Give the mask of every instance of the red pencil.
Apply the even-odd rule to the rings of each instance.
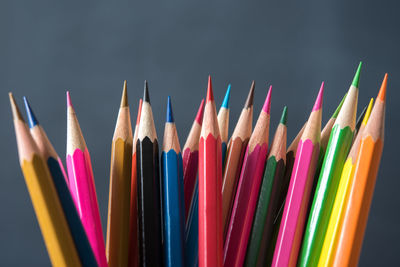
[[[204,112],[203,125],[201,132],[199,146],[199,181],[198,185],[199,195],[199,259],[199,267],[208,266],[222,266],[222,214],[222,196],[221,192],[222,184],[222,166],[221,141],[211,81],[211,77],[209,75],[206,103]]]
[[[243,163],[240,177],[237,188],[234,204],[232,210],[229,226],[227,232],[224,248],[224,266],[230,267],[233,266],[242,266],[246,255],[247,245],[252,225],[254,212],[256,206],[267,154],[270,116],[271,86],[253,132],[250,138]]]

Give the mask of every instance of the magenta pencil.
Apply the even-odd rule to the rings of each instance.
[[[105,247],[101,223],[98,204],[89,152],[82,134],[79,123],[76,116],[75,111],[72,105],[69,93],[67,91],[67,153],[66,158],[69,181],[69,187],[79,215],[89,240],[89,242],[95,255],[98,265],[102,267],[107,266],[107,262],[105,252]]]
[[[270,115],[271,93],[271,86],[253,132],[250,138],[245,155],[232,210],[224,247],[224,266],[228,267],[235,266],[242,266],[246,255],[247,245],[252,225],[255,208],[257,203],[260,186],[264,169],[267,154],[268,144]]]
[[[313,108],[298,145],[296,156],[293,168],[281,222],[278,236],[273,257],[272,266],[276,267],[281,266],[296,266],[299,249],[301,244],[301,240],[303,233],[312,186],[320,149],[321,124],[324,83],[323,82]]]

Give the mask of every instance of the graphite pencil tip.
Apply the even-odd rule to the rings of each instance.
[[[230,94],[231,88],[231,84],[229,84],[227,88],[227,90],[222,104],[221,107],[228,109],[229,109]]]
[[[168,96],[167,104],[166,121],[166,122],[173,123],[174,121],[172,106],[171,102],[171,98],[172,97]]]
[[[357,88],[359,87],[359,81],[360,75],[362,64],[362,62],[360,62],[358,66],[357,70],[352,82],[352,85]]]
[[[11,106],[13,119],[15,120],[19,120],[24,121],[24,120],[18,107],[16,103],[12,93],[10,91],[9,93],[10,104]]]
[[[324,83],[325,82],[322,82],[318,95],[313,108],[312,111],[314,111],[318,110],[322,108],[323,100]]]
[[[381,85],[380,92],[379,90],[378,96],[377,98],[384,102],[386,98],[386,94],[387,80],[388,74],[386,73],[384,77],[383,81]]]
[[[123,107],[128,107],[128,103],[127,88],[127,82],[125,79],[123,86],[123,92],[122,94],[120,107],[122,108]]]
[[[195,120],[201,125],[202,125],[202,121],[204,108],[204,99],[202,99],[201,103],[196,116]]]
[[[336,119],[340,111],[345,99],[347,95],[347,92],[343,97],[341,101],[335,111],[332,116],[332,118]]]
[[[284,107],[281,117],[280,122],[280,123],[286,126],[287,122],[287,106]]]
[[[272,84],[269,88],[269,90],[265,101],[263,106],[262,110],[268,114],[270,114],[271,102]]]
[[[249,91],[247,99],[245,103],[244,108],[251,108],[249,107],[253,106],[254,93],[255,87],[255,81],[253,80]]]
[[[73,108],[72,101],[71,102],[70,92],[68,91],[66,92],[67,102],[67,107],[69,107]]]
[[[143,102],[147,102],[150,103],[150,99],[149,95],[148,84],[147,80],[145,80],[144,85],[144,89]]]
[[[23,98],[25,106],[25,108],[28,120],[28,124],[30,128],[32,128],[37,125],[39,124],[39,123],[35,115],[32,110],[30,105],[26,97],[24,96]]]
[[[209,75],[208,80],[207,96],[206,100],[208,101],[206,102],[214,101],[214,98],[212,86],[211,75]]]

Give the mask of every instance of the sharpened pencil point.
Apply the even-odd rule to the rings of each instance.
[[[385,75],[377,98],[378,98],[382,101],[385,101],[386,97],[386,93],[387,81],[388,74],[386,73]]]
[[[286,126],[287,122],[287,106],[284,107],[281,117],[280,122],[280,123]]]
[[[67,100],[67,107],[69,107],[73,108],[72,101],[71,102],[70,92],[68,91],[66,92]]]
[[[347,92],[343,97],[340,103],[336,109],[332,116],[332,118],[336,119],[340,111],[345,99],[347,95]]]
[[[229,84],[227,90],[222,104],[221,107],[223,107],[227,109],[229,109],[230,92],[231,90],[231,84]]]
[[[206,97],[207,102],[212,101],[214,101],[213,89],[212,88],[211,76],[209,74],[208,82],[207,95],[207,99]]]
[[[24,96],[23,98],[25,106],[25,108],[28,120],[28,124],[30,128],[34,128],[33,127],[39,124],[38,120],[37,120],[35,115],[34,114],[26,97]]]
[[[137,116],[136,125],[139,125],[141,113],[142,101],[142,99],[140,99],[139,102],[138,112]]]
[[[147,102],[150,103],[150,99],[149,95],[148,84],[147,80],[145,80],[144,85],[144,89],[143,102]]]
[[[12,93],[10,92],[9,91],[9,96],[11,108],[12,110],[13,119],[15,120],[16,119],[23,121],[25,121],[24,120],[18,107],[16,103]]]
[[[122,108],[123,107],[128,107],[128,103],[127,88],[127,82],[125,79],[123,86],[123,92],[122,94],[120,107]]]
[[[313,108],[312,111],[316,111],[322,108],[323,100],[324,83],[325,82],[322,82],[318,95]]]
[[[167,107],[166,118],[166,122],[173,123],[174,121],[173,113],[172,109],[171,98],[172,97],[168,96]]]
[[[195,120],[201,125],[202,125],[203,114],[204,108],[204,99],[202,99],[201,103],[196,116]]]
[[[262,110],[268,114],[270,114],[271,102],[272,84],[269,88],[269,90],[265,101],[263,106]]]
[[[352,82],[352,85],[357,88],[359,87],[359,81],[361,69],[362,63],[361,61],[358,66],[357,70]]]
[[[366,125],[368,121],[372,110],[374,99],[375,98],[371,98],[368,106],[364,116],[363,119],[362,124],[365,125]]]
[[[253,106],[254,93],[255,87],[255,81],[253,80],[251,85],[250,90],[248,94],[248,96],[244,106],[244,108],[251,108],[249,107]]]

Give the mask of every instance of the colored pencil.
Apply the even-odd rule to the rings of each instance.
[[[198,187],[199,193],[199,206],[198,210],[199,214],[199,256],[199,266],[222,266],[223,237],[222,236],[222,196],[221,192],[222,188],[222,165],[221,142],[211,80],[209,75],[206,102],[204,112],[203,124],[200,137],[199,148],[199,183]]]
[[[352,83],[331,132],[324,159],[318,181],[308,220],[307,226],[304,235],[303,243],[299,260],[299,266],[303,267],[312,265],[317,266],[328,223],[340,178],[341,172],[352,142],[355,125],[357,104],[359,79],[361,67],[360,63]]]
[[[137,187],[138,193],[139,251],[139,266],[161,266],[163,261],[162,250],[162,225],[160,192],[160,188],[158,145],[157,136],[154,124],[152,109],[151,108],[147,81],[145,81],[144,91],[138,135],[138,139],[136,144],[137,162]]]
[[[306,218],[309,200],[318,159],[320,148],[322,110],[324,83],[322,83],[319,93],[301,138],[299,142],[288,191],[277,240],[273,257],[272,266],[294,266],[296,265]]]
[[[185,233],[185,266],[194,267],[198,266],[198,221],[199,214],[198,211],[198,180],[195,185],[194,192],[186,224]]]
[[[370,207],[372,199],[378,171],[384,143],[385,110],[387,79],[386,73],[380,89],[380,90],[366,126],[363,132],[354,173],[354,178],[351,183],[348,200],[347,204],[345,208],[343,223],[341,229],[336,252],[334,258],[333,266],[357,266],[359,259]]]
[[[369,118],[373,103],[373,99],[371,99],[367,109],[363,120],[357,135],[344,165],[339,184],[334,204],[330,218],[319,261],[318,266],[332,266],[333,256],[337,247],[337,240],[343,219],[343,214],[348,197],[349,186],[352,182],[354,175],[355,165],[359,148],[361,141],[361,137]]]
[[[26,98],[24,96],[24,100],[30,131],[32,136],[42,157],[47,164],[51,176],[61,204],[64,215],[71,233],[71,235],[81,262],[83,266],[97,266],[97,263],[83,226],[78,214],[67,184],[66,181],[66,177],[62,162],[48,138],[45,132],[33,112]]]
[[[40,228],[51,262],[53,266],[82,266],[73,240],[55,187],[49,170],[45,161],[41,155],[39,150],[29,131],[28,127],[22,117],[13,97],[12,93],[9,93],[11,107],[18,149],[19,160],[20,164]]]
[[[168,97],[166,120],[164,134],[163,147],[161,157],[163,185],[163,211],[165,215],[163,218],[164,220],[164,266],[184,266],[184,231],[185,227],[184,222],[183,180],[182,157],[181,153],[179,141],[172,111],[171,98]]]
[[[87,235],[98,264],[100,266],[107,266],[104,241],[100,217],[95,186],[90,156],[78,122],[74,108],[73,108],[69,92],[67,92],[67,154],[66,158],[70,190],[76,207]]]
[[[358,132],[360,128],[365,115],[367,110],[369,106],[369,104],[367,104],[363,109],[359,116],[358,117],[356,121],[355,132],[354,131],[354,136],[357,136]],[[355,140],[354,138],[353,142],[353,144]]]
[[[107,230],[106,253],[108,263],[110,267],[117,266],[127,266],[128,262],[129,246],[129,228],[131,177],[132,155],[132,147],[133,137],[127,93],[127,84],[124,80],[123,92],[112,142],[111,151],[110,183],[109,188],[108,217]]]
[[[142,103],[142,99],[140,98],[139,103],[136,124],[133,137],[132,156],[132,162],[131,185],[130,206],[129,239],[129,247],[128,266],[133,267],[138,266],[139,257],[138,244],[138,218],[137,209],[138,209],[137,205],[138,201],[137,190],[137,161],[136,144],[138,136],[138,131],[140,119]]]
[[[199,140],[200,136],[203,117],[204,103],[204,99],[203,99],[198,110],[197,114],[193,123],[185,144],[183,150],[183,156],[182,154],[183,162],[183,170],[184,192],[185,216],[185,222],[187,219],[190,206],[191,202],[197,177],[198,167],[198,159]]]
[[[226,161],[223,173],[222,196],[222,220],[224,233],[223,236],[225,238],[236,190],[237,182],[239,178],[245,151],[252,131],[253,109],[253,104],[255,83],[253,81],[251,85],[249,93],[231,138],[229,142]]]
[[[245,155],[232,210],[229,226],[227,232],[224,248],[224,266],[242,266],[245,258],[247,246],[253,220],[253,217],[256,206],[267,154],[270,116],[271,93],[272,87],[270,87],[268,94],[253,132],[250,138]]]
[[[263,177],[252,228],[247,251],[245,266],[265,266],[266,254],[267,247],[270,242],[273,229],[274,217],[279,208],[279,194],[281,190],[282,180],[281,182],[285,170],[286,154],[286,149],[287,129],[286,125],[287,119],[287,107],[284,107],[282,115],[274,137],[268,157]]]
[[[227,147],[228,140],[229,124],[229,103],[230,97],[231,85],[229,84],[224,98],[221,106],[218,112],[218,123],[221,137],[222,149],[222,161],[224,167],[225,162]]]

